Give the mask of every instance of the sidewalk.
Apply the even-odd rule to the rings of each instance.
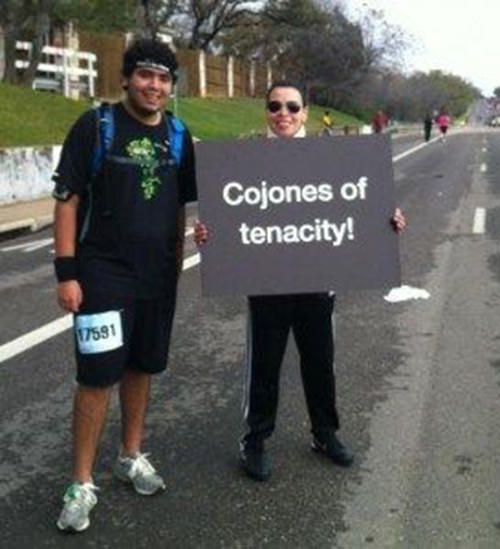
[[[0,205],[0,234],[21,229],[28,229],[35,231],[52,224],[53,216],[54,200],[50,197],[29,201],[17,202],[12,204]]]

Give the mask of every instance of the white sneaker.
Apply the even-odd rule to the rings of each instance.
[[[152,495],[161,490],[165,490],[166,486],[161,476],[156,471],[147,458],[148,454],[144,454],[138,453],[135,458],[123,457],[119,455],[114,468],[114,474],[121,480],[132,483],[136,492],[142,495]]]
[[[82,483],[73,482],[67,489],[63,497],[64,505],[56,525],[61,531],[76,532],[81,532],[88,528],[90,524],[89,516],[90,512],[97,503],[97,497],[94,492],[99,489],[90,482]]]

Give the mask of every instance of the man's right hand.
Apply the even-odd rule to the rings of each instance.
[[[58,283],[57,290],[58,305],[65,310],[71,312],[78,312],[83,299],[83,295],[80,284],[77,280],[70,280],[68,281]]]
[[[209,235],[206,225],[199,221],[196,221],[194,228],[194,233],[193,237],[196,245],[200,247],[207,242]]]

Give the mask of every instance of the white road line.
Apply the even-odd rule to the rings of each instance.
[[[42,239],[35,240],[21,244],[14,245],[1,248],[0,247],[0,251],[7,252],[19,250],[23,250],[23,252],[31,252],[39,249],[43,247],[48,246],[54,242],[54,238],[46,238]],[[194,229],[195,228],[191,227],[185,230],[185,236],[187,237],[194,235]]]
[[[472,232],[475,234],[485,234],[486,212],[486,208],[476,207],[473,223]]]
[[[483,147],[482,150],[483,153],[486,153],[487,151],[487,147]]]
[[[73,323],[72,314],[68,314],[28,333],[0,346],[0,364],[33,347],[63,332],[72,327]],[[183,260],[183,271],[187,270],[200,263],[200,253],[190,256]]]
[[[45,239],[40,239],[15,245],[4,247],[0,249],[0,251],[5,252],[13,251],[17,250],[32,251],[34,250],[50,244],[53,242],[53,238],[43,238]]]
[[[22,244],[14,245],[6,247],[0,249],[0,251],[5,252],[13,251],[16,250],[23,249],[26,247],[26,243],[24,243]]]
[[[395,163],[409,155],[412,154],[417,151],[440,139],[440,136],[436,136],[436,137],[427,142],[422,143],[395,156],[392,158],[393,162],[394,163]]]
[[[53,238],[48,238],[48,239],[33,245],[27,247],[23,250],[25,253],[34,251],[47,246],[52,245],[54,241]]]
[[[195,266],[199,264],[201,260],[200,255],[198,252],[197,254],[196,254],[185,259],[184,258],[183,265],[183,271],[184,271]]]
[[[480,166],[480,171],[481,173],[485,173],[487,171],[487,167],[486,163],[482,163]]]
[[[32,331],[10,342],[0,346],[0,363],[1,363],[53,337],[70,328],[73,323],[72,315],[68,314],[39,328]]]

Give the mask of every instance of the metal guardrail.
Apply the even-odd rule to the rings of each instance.
[[[385,131],[386,133],[395,134],[400,134],[420,132],[423,131],[423,124],[413,123],[409,123],[407,124],[395,124],[388,127]]]
[[[367,124],[362,125],[337,125],[332,127],[328,135],[367,135],[373,133],[372,127]],[[409,123],[407,124],[393,124],[384,129],[382,133],[393,135],[403,135],[411,133],[421,133],[423,130],[421,124],[415,123]],[[327,135],[324,129],[317,132],[318,135]]]

